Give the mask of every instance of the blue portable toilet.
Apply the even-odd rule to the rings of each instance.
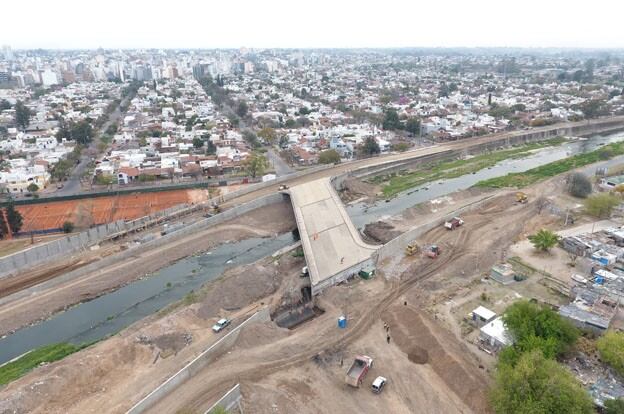
[[[338,327],[341,329],[345,329],[347,325],[347,320],[345,316],[340,316],[338,319]]]
[[[601,276],[596,276],[594,280],[596,284],[597,284],[601,285],[604,284],[604,278]]]

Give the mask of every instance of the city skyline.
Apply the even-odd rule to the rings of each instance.
[[[10,45],[15,49],[93,49],[101,47],[109,49],[158,48],[170,49],[185,48],[340,48],[469,47],[576,48],[624,48],[624,38],[618,34],[618,18],[624,10],[624,5],[601,0],[593,3],[591,9],[578,1],[544,3],[532,0],[523,3],[522,7],[502,13],[496,2],[489,0],[470,2],[450,1],[442,9],[434,3],[403,4],[395,0],[391,0],[381,5],[372,1],[338,3],[322,0],[310,5],[293,7],[289,3],[277,0],[260,3],[245,1],[234,4],[205,5],[183,0],[173,5],[159,2],[128,4],[115,0],[96,13],[73,0],[53,4],[37,0],[31,4],[37,12],[25,19],[9,19],[0,28],[0,43]],[[25,12],[19,4],[10,3],[5,6],[5,16],[22,16]]]

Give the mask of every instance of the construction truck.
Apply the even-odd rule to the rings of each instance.
[[[437,258],[440,254],[441,253],[441,249],[436,245],[430,245],[425,249],[424,254],[428,257],[433,258]]]
[[[406,256],[412,256],[419,252],[419,246],[415,243],[417,242],[412,242],[406,246],[405,251]]]
[[[345,382],[349,385],[355,387],[359,387],[362,383],[364,378],[373,364],[373,360],[370,356],[360,355],[355,357],[355,359],[348,371],[345,378]]]
[[[449,230],[453,230],[459,227],[464,224],[464,221],[459,217],[453,217],[453,218],[449,220],[444,223],[444,227]]]
[[[516,202],[523,204],[527,203],[528,201],[528,197],[526,193],[522,192],[517,192],[516,195]]]

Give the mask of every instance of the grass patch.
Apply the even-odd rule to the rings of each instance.
[[[387,183],[382,188],[383,197],[389,198],[399,193],[414,187],[430,182],[442,179],[448,179],[474,173],[485,168],[491,167],[504,160],[522,158],[526,156],[531,152],[542,148],[559,145],[567,140],[564,138],[561,137],[541,142],[527,144],[519,147],[497,151],[479,155],[469,159],[464,159],[445,161],[427,165],[420,169],[415,171],[411,171],[403,170],[396,173],[385,175],[378,175],[369,180],[370,183],[377,184]]]
[[[511,173],[504,176],[489,179],[481,181],[475,184],[475,187],[494,188],[512,187],[521,188],[525,187],[546,179],[572,170],[581,167],[598,162],[610,159],[616,156],[624,155],[624,143],[619,142],[610,144],[598,149],[584,154],[580,154],[531,169],[521,173]]]
[[[4,385],[19,378],[43,363],[47,363],[59,360],[86,347],[91,344],[79,345],[79,346],[67,343],[57,343],[38,348],[24,355],[16,360],[6,364],[0,367],[0,385]]]

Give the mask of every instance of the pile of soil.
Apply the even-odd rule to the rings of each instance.
[[[236,341],[236,347],[246,349],[275,342],[282,338],[289,336],[289,331],[278,327],[273,322],[265,322],[263,323],[255,323],[244,327],[241,331]]]
[[[282,274],[278,271],[278,267],[267,263],[255,263],[250,265],[237,267],[226,271],[224,275],[213,283],[206,286],[207,291],[196,314],[203,319],[212,318],[219,314],[221,309],[228,311],[239,309],[249,304],[274,293],[280,285],[282,280]]]
[[[367,241],[377,244],[384,244],[398,236],[402,233],[395,229],[393,225],[386,222],[381,221],[377,221],[377,222],[366,224],[365,228],[363,232],[367,239]]]
[[[369,202],[373,202],[377,197],[379,190],[378,186],[362,181],[359,179],[351,177],[352,178],[346,178],[343,184],[342,190],[340,193],[341,199],[346,203],[350,202],[363,197],[367,198]]]

